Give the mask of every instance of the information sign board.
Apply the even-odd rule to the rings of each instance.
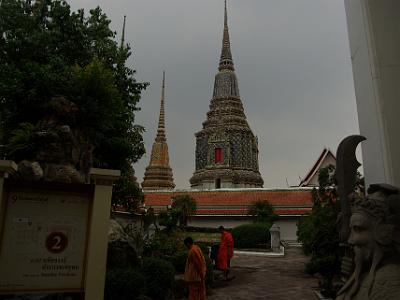
[[[24,291],[28,292],[37,291],[83,291],[84,272],[91,196],[87,194],[76,193],[72,191],[62,192],[53,190],[14,188],[8,191],[6,195],[6,204],[0,251],[0,292],[13,291]]]

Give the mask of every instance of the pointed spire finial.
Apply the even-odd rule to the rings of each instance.
[[[165,189],[169,190],[174,189],[175,185],[173,181],[173,177],[172,170],[169,164],[169,160],[168,147],[166,140],[165,129],[165,113],[164,109],[165,97],[165,71],[163,71],[161,98],[160,112],[157,133],[155,140],[153,144],[151,153],[150,162],[146,170],[144,175],[144,179],[142,183],[142,188],[145,190],[160,190]]]
[[[224,27],[227,27],[227,7],[226,0],[224,2]]]
[[[126,15],[124,15],[123,24],[121,39],[120,48],[122,49],[124,47],[125,35],[125,27],[126,19]]]
[[[165,133],[165,71],[163,71],[162,89],[161,94],[161,100],[160,109],[159,120],[158,124],[157,135],[156,140],[166,140]]]
[[[230,47],[229,31],[227,21],[227,7],[226,0],[224,2],[224,24],[223,37],[221,55],[219,65],[219,70],[234,70],[234,66]]]

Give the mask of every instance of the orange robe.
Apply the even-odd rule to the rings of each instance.
[[[230,232],[226,231],[223,231],[221,235],[221,240],[219,248],[218,253],[217,267],[222,270],[227,270],[229,266],[229,262],[233,255],[234,241],[232,236]]]
[[[206,298],[205,275],[206,277],[206,263],[205,259],[201,250],[197,245],[193,245],[189,251],[188,256],[186,263],[184,278],[187,283],[188,283],[189,287],[189,300],[205,300]]]

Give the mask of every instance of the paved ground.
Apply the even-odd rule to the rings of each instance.
[[[211,290],[211,294],[207,298],[207,300],[283,300],[291,299],[300,300],[309,300],[316,299],[311,289],[317,287],[317,280],[303,273],[304,268],[304,264],[307,260],[301,252],[301,248],[286,248],[286,255],[283,257],[241,256],[236,255],[232,261],[232,267],[231,272],[236,278],[229,282],[217,281],[215,288]]]

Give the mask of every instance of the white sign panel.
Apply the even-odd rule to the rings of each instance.
[[[66,194],[54,192],[30,191],[14,191],[9,193],[7,200],[6,214],[0,251],[0,291],[83,290],[83,285],[85,256],[90,198],[79,194]]]

